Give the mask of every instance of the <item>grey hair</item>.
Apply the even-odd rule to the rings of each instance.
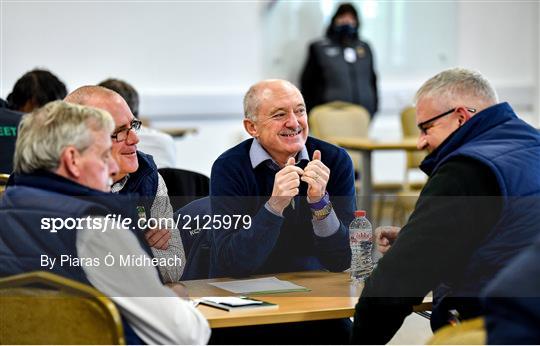
[[[24,116],[19,125],[14,158],[14,173],[30,173],[38,169],[51,170],[58,168],[63,150],[68,146],[74,146],[79,152],[83,152],[92,144],[94,140],[92,131],[100,131],[104,130],[111,134],[114,129],[114,121],[108,112],[94,108],[67,103],[63,101],[54,101]]]
[[[479,72],[462,68],[452,68],[439,73],[424,83],[417,92],[414,99],[416,104],[422,97],[439,98],[441,102],[446,102],[448,107],[455,100],[466,98],[472,98],[485,105],[492,105],[498,103],[498,95],[487,79],[482,76]]]
[[[288,87],[293,88],[300,93],[300,92],[296,86],[290,82],[286,80],[276,79],[268,79],[259,82],[251,86],[246,93],[243,100],[244,116],[249,119],[253,121],[257,121],[257,116],[261,102],[264,97],[262,94],[266,89],[269,84],[274,83],[281,83]]]

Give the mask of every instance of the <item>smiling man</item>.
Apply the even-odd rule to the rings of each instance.
[[[540,133],[515,115],[508,102],[499,103],[497,94],[490,84],[480,73],[460,68],[454,68],[440,73],[425,82],[416,95],[416,122],[421,132],[418,141],[418,149],[427,149],[430,153],[420,166],[429,178],[407,223],[399,233],[391,231],[377,238],[386,252],[366,283],[356,308],[352,338],[353,344],[383,344],[389,341],[416,304],[420,304],[427,293],[433,290],[433,310],[431,324],[433,330],[484,314],[479,297],[482,290],[515,256],[524,250],[539,234],[540,160]]]
[[[252,86],[244,97],[244,127],[253,138],[245,141],[222,154],[214,163],[211,176],[212,208],[215,215],[249,215],[252,221],[250,227],[216,230],[211,234],[212,246],[211,276],[244,275],[322,269],[341,271],[350,266],[350,252],[348,236],[348,227],[355,209],[353,168],[350,158],[343,149],[310,137],[304,100],[298,89],[289,82],[282,80],[266,80]]]
[[[216,277],[326,269],[332,271],[343,271],[349,267],[351,256],[348,234],[348,226],[355,210],[354,177],[351,159],[343,149],[308,136],[309,132],[305,105],[302,95],[294,85],[284,80],[266,80],[253,85],[244,97],[244,127],[253,138],[245,141],[223,153],[213,164],[211,178],[211,202],[214,215],[243,216],[242,222],[236,227],[214,229],[210,234],[212,253],[210,275]],[[332,320],[246,328],[239,331],[221,331],[214,333],[213,343],[261,344],[288,344],[345,343],[350,329],[350,320]]]
[[[141,197],[137,210],[139,214],[144,213],[147,220],[151,218],[156,220],[165,219],[173,220],[173,212],[165,182],[158,172],[152,156],[148,155],[137,150],[139,139],[136,133],[141,126],[141,122],[135,118],[126,102],[118,93],[100,86],[82,86],[71,93],[65,98],[66,102],[89,106],[104,110],[111,114],[115,123],[115,129],[111,137],[112,141],[112,156],[119,166],[118,172],[114,177],[114,182],[111,192],[123,194],[138,193]],[[182,265],[159,267],[164,282],[176,282],[180,280],[185,265],[185,255],[178,228],[168,229],[148,229],[145,236],[154,256],[169,259],[181,258]]]
[[[166,286],[161,283],[156,269],[152,266],[118,265],[120,257],[147,258],[146,246],[137,231],[118,223],[114,225],[108,221],[110,215],[122,215],[124,221],[131,219],[131,197],[110,195],[111,178],[120,170],[112,155],[111,134],[115,126],[110,114],[100,109],[54,101],[24,116],[21,122],[15,150],[13,183],[6,190],[0,202],[0,259],[0,277],[44,270],[93,286],[113,301],[120,311],[126,344],[203,344],[209,339],[210,329],[202,314],[189,302],[179,298],[183,290],[179,284]],[[52,233],[49,226],[51,219],[65,222]],[[106,265],[106,255],[116,259],[116,265]],[[81,261],[60,262],[64,256]],[[69,220],[79,225],[69,227]],[[44,256],[48,263],[44,265]]]

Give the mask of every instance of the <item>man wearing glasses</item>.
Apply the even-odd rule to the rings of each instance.
[[[77,89],[67,96],[65,100],[67,102],[89,106],[108,111],[113,117],[115,124],[115,129],[111,137],[112,141],[112,155],[119,167],[119,171],[113,178],[112,192],[121,194],[136,193],[142,196],[136,210],[140,218],[159,220],[173,220],[173,212],[164,180],[159,174],[152,157],[137,150],[138,137],[136,132],[141,128],[141,122],[135,118],[126,102],[118,93],[100,86],[84,86]],[[185,254],[178,229],[173,227],[172,229],[162,229],[158,228],[150,229],[145,233],[145,237],[155,257],[172,259],[169,263],[178,263],[173,259],[180,258],[182,265],[175,265],[159,266],[160,273],[164,282],[176,282],[180,280],[185,264]]]
[[[433,312],[431,316],[431,327],[435,330],[446,324],[452,324],[484,314],[479,298],[481,292],[503,267],[534,240],[539,232],[540,217],[538,200],[540,195],[540,133],[517,117],[508,103],[499,103],[496,93],[487,80],[477,72],[456,68],[441,72],[426,82],[416,94],[417,124],[421,132],[418,139],[418,148],[428,150],[429,154],[420,166],[429,178],[407,223],[399,232],[376,231],[377,246],[385,253],[365,285],[357,305],[351,342],[355,344],[383,344],[388,342],[401,325],[404,319],[429,291],[433,291]]]

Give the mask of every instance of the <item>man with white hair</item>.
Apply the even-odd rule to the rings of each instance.
[[[407,223],[400,231],[376,232],[379,246],[385,253],[365,285],[357,305],[351,342],[355,344],[386,344],[401,325],[404,319],[429,291],[433,290],[433,311],[430,325],[435,330],[446,324],[452,324],[484,314],[479,299],[482,290],[510,260],[531,243],[539,232],[540,217],[538,201],[540,194],[540,133],[517,117],[508,103],[499,103],[496,93],[487,80],[477,72],[459,68],[442,71],[424,83],[416,95],[416,120],[420,133],[417,146],[430,152],[420,166],[429,178]]]
[[[351,255],[348,229],[355,207],[354,174],[351,160],[344,149],[308,136],[309,131],[305,103],[300,91],[290,82],[283,80],[264,80],[252,86],[244,97],[244,128],[253,137],[226,151],[213,164],[211,178],[211,202],[214,215],[244,216],[238,227],[223,227],[210,232],[211,246],[211,276],[241,276],[258,274],[314,270],[343,271],[350,266]],[[214,333],[216,343],[228,342],[239,343],[318,343],[346,343],[350,327],[350,320],[335,320],[280,324],[271,327],[246,329],[220,339],[215,337],[228,331]],[[245,222],[247,215],[251,221]],[[287,337],[282,337],[287,330]]]
[[[63,276],[95,287],[109,297],[118,307],[123,318],[126,343],[171,344],[198,344],[207,342],[210,332],[206,319],[188,302],[178,297],[184,292],[180,286],[162,286],[156,268],[151,265],[120,265],[121,257],[150,260],[150,252],[135,222],[136,216],[131,212],[132,198],[109,194],[112,179],[118,172],[118,166],[112,155],[111,134],[115,126],[110,114],[101,110],[55,101],[23,117],[19,129],[14,160],[14,176],[12,184],[7,188],[0,204],[0,255],[2,259],[0,277],[38,270],[48,270]],[[110,222],[120,216],[131,225]]]

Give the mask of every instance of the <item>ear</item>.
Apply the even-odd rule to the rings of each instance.
[[[255,138],[259,137],[256,123],[253,120],[246,118],[243,120],[243,124],[245,129],[248,133],[250,135]]]
[[[76,148],[72,146],[67,146],[62,152],[60,159],[60,163],[58,171],[61,175],[65,175],[68,178],[74,179],[78,179],[81,174],[81,170],[79,166],[79,162],[80,154]]]
[[[461,126],[467,122],[472,116],[472,114],[466,109],[468,108],[460,107],[457,111],[458,117],[458,121],[460,126]]]

